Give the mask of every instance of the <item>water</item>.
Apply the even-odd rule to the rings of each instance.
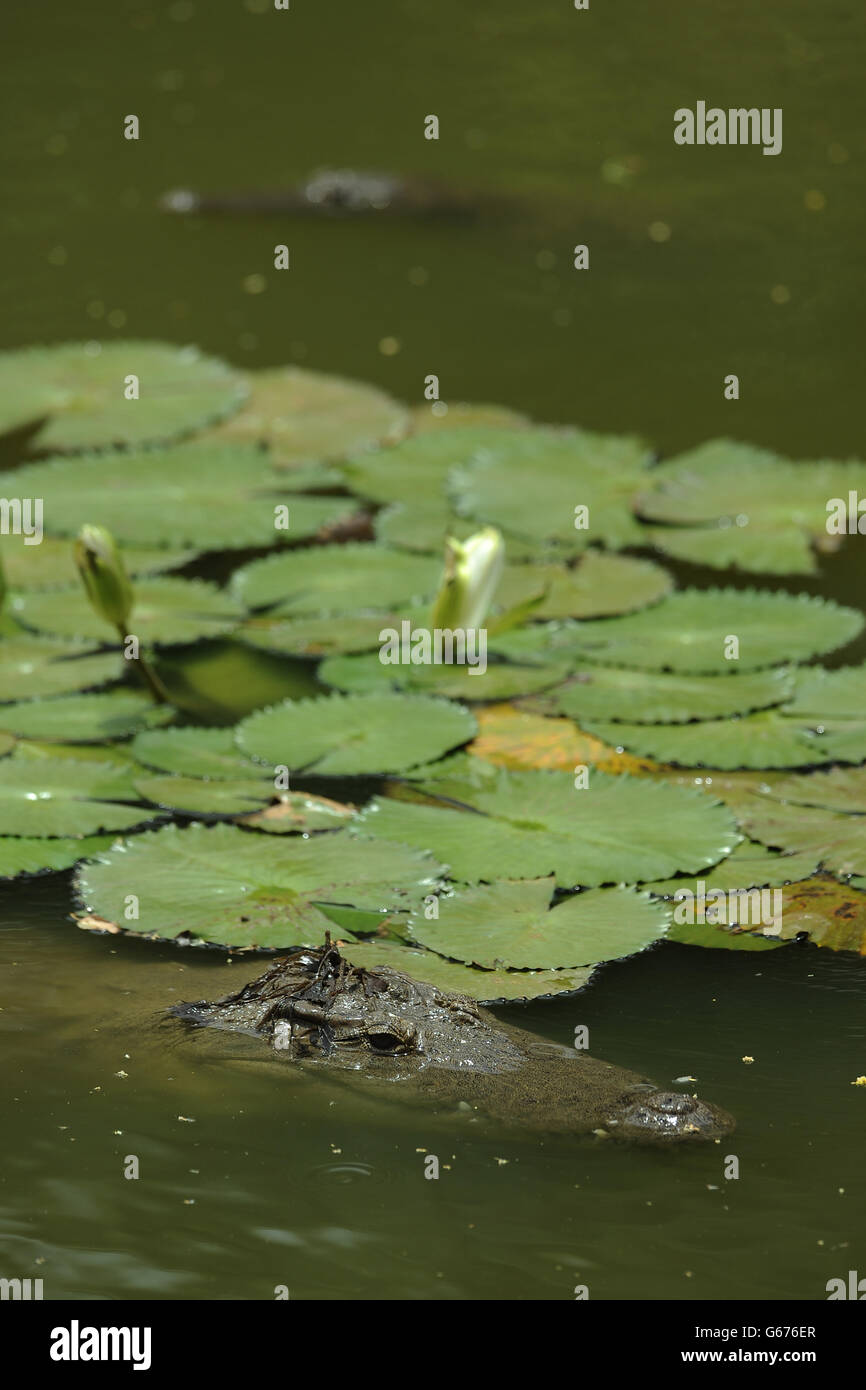
[[[40,7],[7,0],[4,128],[16,137],[3,188],[2,345],[99,336],[186,340],[247,366],[292,361],[373,381],[416,403],[428,372],[439,373],[445,400],[496,400],[546,419],[641,433],[667,453],[724,432],[804,458],[862,453],[858,330],[862,321],[863,20],[849,3],[768,0],[757,15],[734,3],[622,3],[578,14],[563,3],[503,1],[478,13],[456,3],[358,6],[346,0],[274,13],[261,1]],[[580,998],[510,1009],[509,1016],[563,1043],[587,1023],[594,1052],[666,1083],[685,1075],[739,1119],[736,1136],[718,1146],[667,1155],[593,1140],[535,1139],[311,1079],[264,1057],[254,1043],[185,1036],[154,1020],[171,999],[224,993],[255,973],[254,962],[81,932],[70,923],[67,875],[6,886],[0,894],[5,1157],[0,1182],[0,1275],[44,1278],[47,1298],[271,1298],[280,1284],[295,1298],[568,1299],[584,1283],[594,1298],[823,1298],[826,1281],[863,1265],[862,1139],[866,966],[803,944],[755,956],[666,945],[601,971]],[[465,225],[271,219],[183,220],[157,213],[156,196],[173,185],[218,189],[281,186],[326,163],[432,176],[514,203]],[[303,668],[214,643],[175,670],[194,718],[219,720],[311,685]],[[771,160],[755,149],[682,150],[672,144],[673,109],[697,102],[784,107],[784,153]],[[866,596],[855,542],[803,588],[863,606]],[[275,242],[290,244],[293,269],[282,277],[270,269]],[[442,121],[439,143],[422,140],[423,117],[433,111]],[[571,247],[590,245],[590,273],[571,269]],[[120,137],[128,111],[142,118],[137,145]],[[723,401],[722,378],[739,373],[741,401]],[[718,575],[680,567],[680,581],[714,582]],[[428,1153],[443,1164],[438,1182],[423,1179]],[[725,1180],[726,1154],[739,1158],[740,1179]],[[122,1176],[128,1154],[140,1159],[138,1181]],[[262,273],[264,293],[246,293],[244,278]]]

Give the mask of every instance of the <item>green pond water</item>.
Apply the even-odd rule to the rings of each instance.
[[[846,0],[746,3],[627,0],[577,13],[565,1],[306,5],[276,13],[261,0],[33,4],[6,0],[3,128],[13,136],[2,201],[1,346],[95,337],[150,337],[192,343],[248,367],[288,361],[369,380],[416,404],[427,373],[439,373],[444,400],[496,400],[545,419],[644,434],[666,454],[722,432],[801,457],[862,455],[860,341],[863,307],[864,22]],[[59,874],[0,889],[4,1155],[0,1178],[0,1276],[43,1278],[46,1298],[266,1298],[284,1284],[294,1299],[570,1299],[580,1283],[596,1298],[824,1298],[826,1281],[864,1267],[864,1090],[850,1083],[866,1070],[866,964],[805,945],[741,954],[665,945],[599,971],[582,996],[508,1010],[509,1017],[563,1043],[588,1024],[593,1052],[668,1084],[682,1076],[738,1118],[738,1132],[722,1144],[667,1154],[594,1140],[539,1139],[415,1107],[398,1092],[386,1102],[287,1066],[244,1039],[218,1045],[158,1021],[172,1000],[223,994],[257,972],[255,961],[79,932],[69,921],[69,877]],[[478,190],[477,221],[168,218],[154,207],[165,188],[236,189],[288,185],[319,165],[385,169]],[[315,689],[309,670],[224,643],[174,658],[167,677],[193,719],[225,722],[272,699]],[[681,149],[673,143],[673,109],[697,102],[784,108],[784,150],[776,159],[751,148]],[[801,588],[866,607],[866,587],[855,541]],[[679,567],[680,581],[718,583],[717,572]],[[290,245],[292,271],[273,271],[273,245]],[[574,244],[590,245],[591,271],[572,270]],[[122,140],[123,116],[140,115],[140,142]],[[723,401],[725,373],[740,375],[741,400]],[[440,141],[422,139],[426,114],[439,114]],[[427,1153],[441,1161],[439,1181],[424,1180]],[[740,1179],[725,1180],[725,1155],[739,1157]],[[123,1178],[126,1155],[139,1157],[140,1179]]]

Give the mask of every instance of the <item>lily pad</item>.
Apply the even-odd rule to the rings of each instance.
[[[149,775],[135,778],[133,784],[138,795],[144,800],[161,808],[191,815],[246,815],[264,805],[276,795],[271,785],[261,778],[234,781],[226,779],[210,781],[202,779],[172,775]]]
[[[146,341],[116,341],[104,343],[67,343],[47,348],[37,347],[0,354],[0,433],[44,422],[38,434],[39,447],[63,450],[160,442],[181,437],[235,411],[247,392],[238,375],[217,359],[206,357],[196,349]],[[125,389],[130,374],[139,377],[139,399],[126,399]]]
[[[5,535],[0,538],[0,557],[9,587],[13,589],[50,589],[79,586],[80,578],[73,559],[73,542],[69,539],[44,536],[38,546],[25,545],[23,536]],[[123,546],[123,561],[128,574],[133,577],[154,574],[178,568],[193,559],[197,553],[195,549],[177,550]]]
[[[271,772],[240,753],[235,743],[233,729],[185,726],[180,728],[149,730],[137,735],[131,746],[131,752],[138,761],[148,767],[190,778],[223,779],[233,781],[259,776],[271,783]]]
[[[228,593],[203,580],[157,577],[138,581],[135,585],[135,603],[129,619],[129,632],[138,637],[142,646],[180,644],[223,635],[233,630],[244,613]],[[110,627],[92,610],[83,587],[58,591],[17,593],[10,598],[10,609],[25,627],[66,638],[94,642],[111,641],[113,636]]]
[[[572,568],[556,565],[511,565],[507,567],[496,595],[498,605],[507,609],[532,592],[544,593],[544,597],[533,610],[532,619],[577,618],[603,617],[642,609],[658,601],[673,589],[673,579],[667,571],[651,561],[589,549],[582,555]]]
[[[31,837],[67,837],[96,835],[100,832],[127,829],[153,818],[153,812],[141,805],[119,804],[137,800],[126,767],[61,758],[52,763],[16,755],[0,760],[0,835]]]
[[[580,552],[592,541],[613,549],[644,544],[642,529],[631,508],[633,494],[646,484],[650,454],[637,439],[580,432],[535,429],[503,432],[500,442],[466,467],[458,469],[449,481],[449,492],[460,515],[498,526],[503,532],[540,543],[561,545],[566,553]],[[575,508],[588,508],[588,525],[575,527],[583,518]]]
[[[675,723],[744,713],[781,703],[790,695],[793,683],[789,669],[781,668],[753,674],[714,676],[698,676],[640,671],[617,667],[583,666],[577,681],[558,691],[553,698],[557,710],[577,720],[631,721],[642,724]],[[616,731],[605,722],[603,736],[607,742],[629,742],[612,736]]]
[[[263,452],[250,445],[195,442],[159,449],[88,454],[72,458],[56,458],[26,465],[0,476],[0,491],[14,487],[15,494],[44,498],[44,527],[49,535],[73,536],[85,522],[103,525],[121,542],[136,546],[209,549],[238,549],[309,537],[351,513],[354,503],[348,498],[303,495],[294,491],[290,480],[271,469]],[[281,514],[274,510],[282,505],[288,509],[288,525]]]
[[[751,445],[715,439],[654,469],[653,488],[638,499],[638,511],[648,519],[673,523],[669,528],[653,528],[652,543],[679,558],[712,565],[735,565],[741,569],[780,573],[812,573],[816,567],[810,546],[815,540],[827,538],[827,500],[835,495],[847,496],[848,488],[866,490],[866,469],[855,465],[796,464]]]
[[[851,642],[864,628],[862,612],[803,594],[726,589],[700,590],[688,589],[674,593],[644,611],[590,623],[541,625],[495,638],[493,647],[513,659],[570,660],[577,666],[583,658],[604,664],[687,674],[723,674],[803,661]],[[737,637],[739,654],[735,660],[724,655],[731,637]]]
[[[113,835],[99,835],[79,838],[44,838],[0,837],[0,878],[12,878],[22,875],[31,875],[47,871],[58,871],[70,868],[83,859],[93,857],[111,845],[114,839]]]
[[[0,705],[0,728],[21,738],[69,743],[97,743],[107,739],[122,739],[144,727],[171,719],[175,713],[170,706],[155,706],[149,697],[131,690],[120,689],[107,692],[78,694]]]
[[[819,858],[816,852],[808,851],[792,854],[781,854],[751,840],[743,840],[728,857],[702,875],[700,879],[683,877],[645,883],[644,888],[652,894],[669,897],[685,889],[697,895],[699,882],[703,882],[707,890],[720,890],[726,893],[765,887],[778,887],[807,878],[818,870]]]
[[[445,959],[429,951],[387,940],[373,940],[360,942],[350,942],[341,948],[342,954],[354,965],[370,969],[386,966],[402,971],[415,979],[445,990],[473,998],[481,1003],[497,1003],[542,998],[578,991],[586,985],[593,972],[591,968],[528,971],[496,970],[483,970]]]
[[[231,585],[234,596],[249,609],[274,608],[277,615],[328,615],[386,611],[397,606],[432,598],[438,589],[443,563],[374,545],[349,543],[321,546],[270,556],[235,571]]]
[[[664,934],[669,914],[644,893],[618,887],[579,893],[550,908],[555,885],[552,877],[533,880],[502,880],[493,884],[463,890],[441,900],[439,919],[429,921],[417,914],[410,919],[409,930],[414,939],[443,955],[483,967],[546,968],[596,964],[640,951]]]
[[[689,767],[703,766],[721,769],[802,767],[825,762],[830,760],[820,737],[774,709],[737,718],[664,725],[586,722],[584,728],[604,741],[663,762]]]
[[[276,654],[315,659],[334,654],[368,652],[380,645],[379,634],[384,628],[399,626],[399,618],[392,614],[337,615],[319,617],[315,616],[281,619],[268,616],[249,618],[235,634],[237,639],[253,647]],[[336,680],[327,684],[340,685]]]
[[[860,762],[866,757],[866,664],[830,671],[814,668],[798,672],[793,699],[785,708],[785,713],[820,733],[823,747],[829,756],[840,761]]]
[[[281,947],[322,944],[333,923],[326,913],[327,906],[356,908],[385,917],[409,910],[438,886],[439,867],[431,856],[400,846],[351,837],[343,830],[312,838],[294,837],[276,841],[229,825],[206,826],[194,822],[184,830],[172,825],[137,836],[78,871],[76,889],[86,910],[129,930],[123,904],[130,893],[140,900],[135,932],[172,939],[182,935],[230,947]]]
[[[356,810],[353,806],[305,792],[283,792],[275,804],[238,822],[250,828],[272,834],[291,834],[339,828],[355,818]]]
[[[560,888],[641,881],[711,866],[731,851],[740,838],[730,811],[701,793],[652,781],[590,772],[588,789],[577,791],[571,775],[554,772],[506,772],[500,768],[481,790],[465,789],[464,798],[471,811],[378,798],[361,814],[360,827],[367,833],[429,849],[450,869],[451,878],[469,882],[500,880],[504,865],[513,876],[536,879],[554,873]]]
[[[410,427],[407,410],[376,387],[291,366],[266,369],[246,375],[250,398],[244,408],[215,432],[222,438],[266,444],[275,463],[289,468],[312,462],[335,460],[399,438]]]
[[[88,689],[119,680],[126,674],[124,662],[117,652],[90,651],[74,643],[57,642],[43,637],[35,637],[22,632],[20,636],[0,640],[0,702],[19,700],[37,696],[44,697]]]
[[[472,714],[461,705],[426,696],[397,694],[333,695],[324,698],[293,701],[255,712],[237,726],[236,739],[242,751],[264,763],[324,775],[352,775],[399,772],[435,758],[470,739],[478,729]]]
[[[342,468],[347,485],[358,495],[376,503],[433,501],[438,503],[444,500],[448,481],[455,468],[486,457],[520,431],[486,426],[464,426],[433,431],[411,436],[392,448],[351,458]]]
[[[787,853],[813,853],[823,868],[843,876],[866,873],[866,816],[817,807],[779,801],[769,797],[755,797],[752,806],[744,806],[740,813],[740,823],[751,837]]]
[[[576,728],[570,720],[539,715],[534,712],[504,705],[478,710],[479,734],[467,750],[475,759],[518,770],[576,770],[577,766],[596,767],[606,772],[639,774],[657,770],[657,763],[617,751],[598,739]]]
[[[502,405],[455,402],[447,404],[445,411],[438,410],[434,413],[433,404],[416,405],[410,411],[413,434],[436,432],[457,427],[518,428],[528,428],[532,423],[527,416]]]
[[[501,700],[528,694],[557,685],[567,677],[568,669],[563,665],[526,665],[504,662],[490,662],[484,671],[476,674],[466,665],[435,664],[430,666],[402,664],[382,664],[378,652],[368,652],[358,655],[337,655],[324,660],[317,673],[322,683],[347,692],[372,692],[390,689],[432,693],[469,702]]]
[[[836,768],[826,771],[790,776],[779,780],[768,791],[768,795],[776,800],[858,814],[866,814],[866,767]]]

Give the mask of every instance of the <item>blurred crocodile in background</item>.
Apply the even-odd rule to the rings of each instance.
[[[372,969],[354,967],[328,941],[322,949],[301,949],[271,964],[265,972],[235,993],[215,1002],[180,1003],[168,1011],[185,1022],[264,1037],[280,1058],[300,1064],[331,1067],[414,1086],[430,1103],[468,1106],[505,1123],[548,1132],[595,1133],[649,1143],[719,1139],[734,1128],[734,1120],[722,1110],[689,1094],[663,1091],[640,1076],[582,1053],[544,1040],[500,1021],[470,999],[416,980],[386,965]]]

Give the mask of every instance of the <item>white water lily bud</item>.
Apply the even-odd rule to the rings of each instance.
[[[105,528],[90,524],[84,524],[74,545],[74,558],[90,602],[97,614],[115,628],[125,628],[134,602],[133,589],[115,540]]]
[[[463,543],[448,537],[445,543],[445,567],[439,591],[433,605],[432,626],[439,629],[477,629],[482,626],[491,606],[504,564],[505,546],[500,532],[494,527],[486,527]]]

